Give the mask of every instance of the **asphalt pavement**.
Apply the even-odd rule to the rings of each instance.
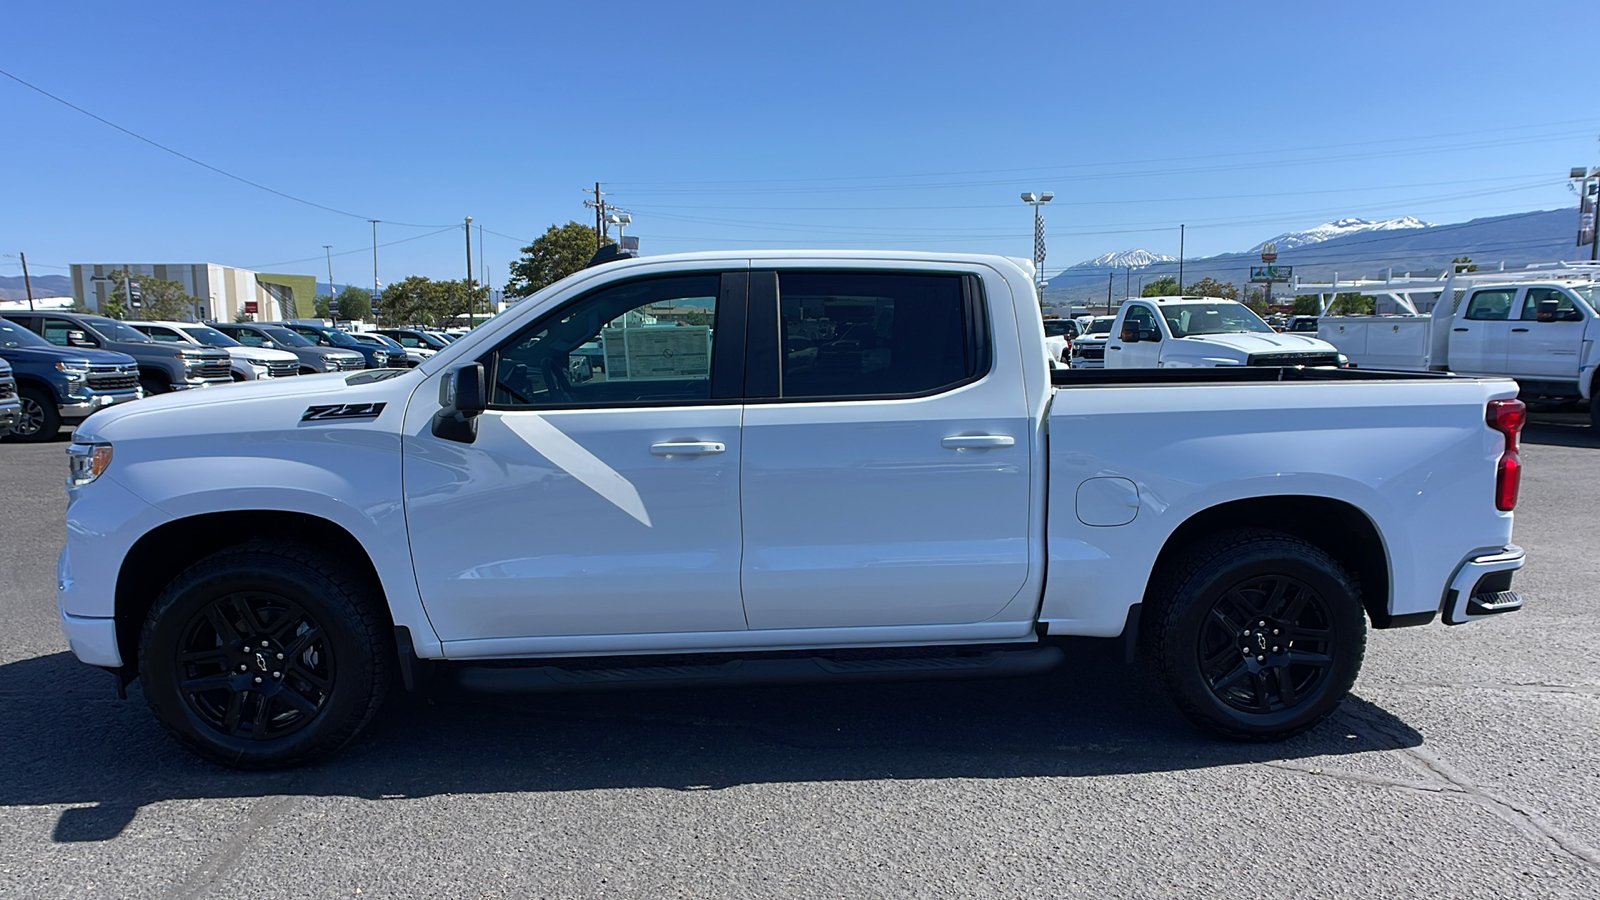
[[[1516,538],[1530,556],[1515,585],[1529,601],[1523,612],[1468,626],[1374,632],[1356,693],[1328,724],[1284,744],[1242,745],[1213,741],[1180,721],[1146,680],[1091,645],[1047,677],[991,682],[705,690],[511,699],[444,693],[394,702],[356,744],[327,764],[283,773],[243,774],[200,763],[162,734],[137,691],[118,701],[110,675],[75,662],[59,631],[53,599],[54,563],[64,534],[64,444],[0,445],[0,897],[1109,897],[1361,898],[1390,897],[1600,898],[1600,617],[1596,616],[1600,441],[1572,417],[1550,417],[1529,428]]]

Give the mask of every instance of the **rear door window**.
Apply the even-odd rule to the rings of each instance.
[[[1465,318],[1471,320],[1481,320],[1496,321],[1509,319],[1515,294],[1514,288],[1504,290],[1487,290],[1475,292],[1469,300]]]
[[[854,272],[782,272],[778,275],[781,377],[778,395],[785,399],[878,398],[931,394],[954,387],[980,377],[987,363],[975,333],[970,283],[963,275]]]

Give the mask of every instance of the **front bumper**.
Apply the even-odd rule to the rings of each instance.
[[[1446,591],[1443,603],[1444,622],[1450,625],[1462,624],[1495,615],[1520,610],[1524,604],[1521,596],[1511,589],[1512,575],[1524,565],[1525,557],[1523,549],[1515,545],[1509,545],[1499,550],[1474,555],[1461,564]]]
[[[20,419],[21,406],[19,397],[13,395],[0,400],[0,435],[8,432]]]
[[[76,424],[81,422],[94,412],[109,406],[142,398],[143,394],[142,389],[108,392],[85,391],[71,396],[67,402],[58,405],[58,413],[65,424]]]
[[[63,629],[73,653],[80,661],[90,665],[112,668],[119,668],[123,665],[118,646],[115,620],[108,618],[90,618],[70,615],[62,611],[60,615]]]

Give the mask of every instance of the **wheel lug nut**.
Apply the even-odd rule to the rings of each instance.
[[[281,660],[285,658],[283,653],[279,653],[275,655],[277,659]]]
[[[1271,648],[1273,653],[1277,653],[1281,652],[1281,648],[1276,645]]]
[[[257,684],[263,683],[263,679],[259,676],[254,678],[254,682]]]
[[[247,671],[247,666],[243,664],[242,663],[239,667],[240,672]]]
[[[272,678],[277,679],[281,677],[281,672],[277,671],[272,672]]]
[[[1258,622],[1258,626],[1265,627],[1267,623],[1263,620],[1262,620]]]
[[[1280,629],[1273,629],[1272,633],[1276,636],[1280,634]]]
[[[1258,663],[1265,661],[1265,656],[1257,656],[1256,659]]]

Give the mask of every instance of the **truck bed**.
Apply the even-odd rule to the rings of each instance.
[[[1389,370],[1256,366],[1149,369],[1065,369],[1051,371],[1051,384],[1057,388],[1108,386],[1206,384],[1252,384],[1266,382],[1331,382],[1416,381],[1451,381],[1459,378],[1446,373]]]

